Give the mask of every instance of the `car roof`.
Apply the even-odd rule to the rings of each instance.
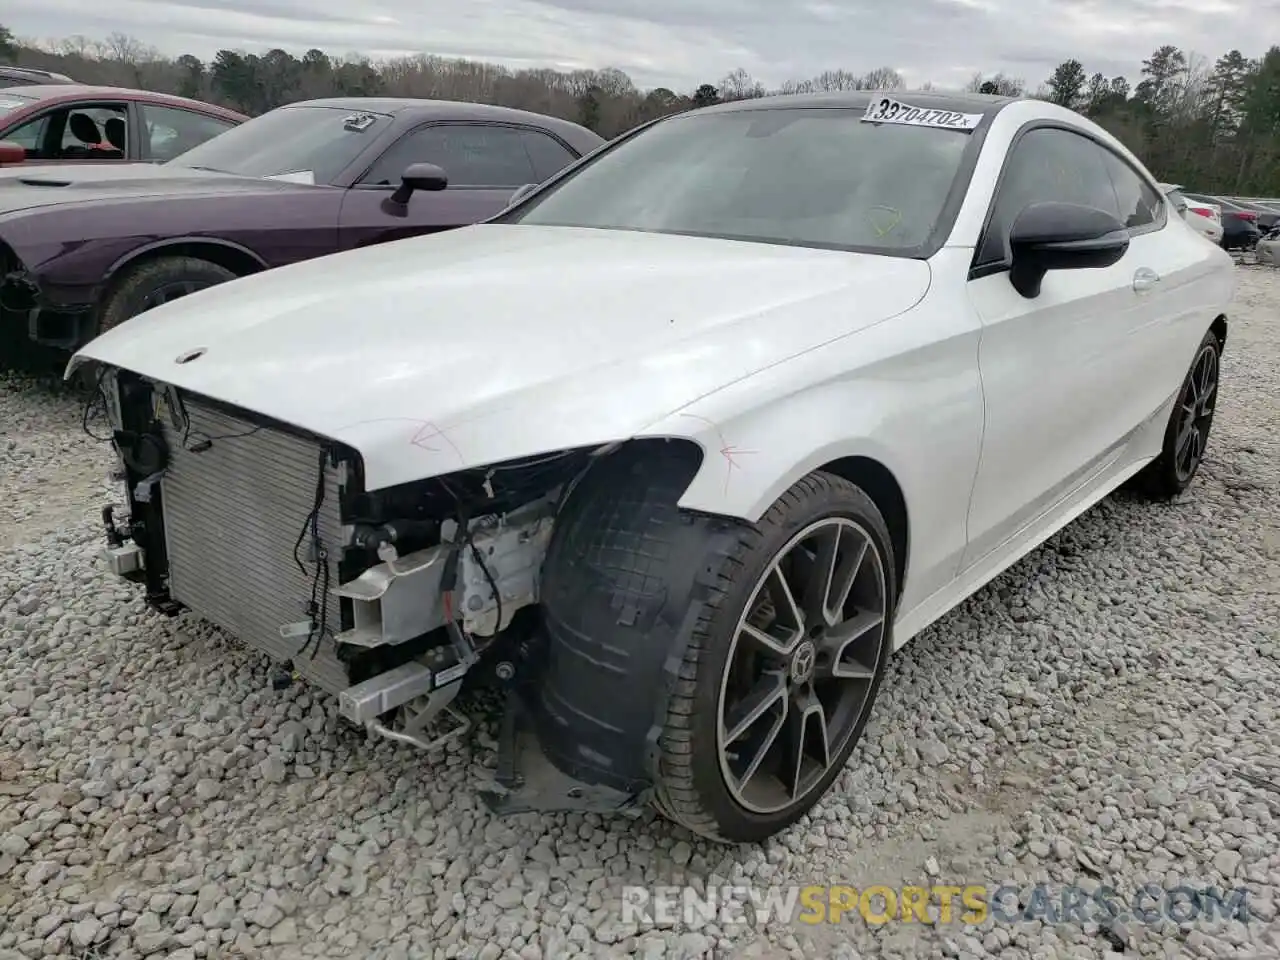
[[[410,98],[363,97],[339,97],[300,101],[284,105],[278,109],[302,107],[327,107],[336,109],[380,113],[393,116],[406,116],[414,119],[433,117],[452,119],[478,119],[507,120],[542,124],[571,122],[545,115],[519,109],[487,104],[458,101]]]
[[[482,121],[519,124],[541,128],[565,141],[579,154],[590,152],[606,142],[604,138],[585,126],[553,116],[512,108],[474,102],[409,98],[369,97],[337,97],[301,101],[281,106],[278,110],[314,107],[381,114],[393,117],[395,122],[410,125],[423,121],[444,120],[477,122]]]
[[[243,118],[243,114],[228,108],[179,96],[131,88],[73,83],[35,84],[5,88],[2,93],[36,101],[53,99],[106,98],[120,97],[160,104],[182,105],[200,111]]]
[[[1013,102],[1030,98],[967,93],[930,91],[875,90],[871,91],[844,91],[796,94],[738,100],[702,108],[698,114],[768,109],[827,108],[864,109],[874,100],[887,97],[926,109],[966,113],[979,113],[985,116],[991,115]]]

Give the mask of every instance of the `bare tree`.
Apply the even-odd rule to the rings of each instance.
[[[1014,97],[1023,95],[1025,88],[1025,84],[1022,78],[1009,76],[1001,71],[989,77],[977,71],[964,88],[966,92],[991,94],[999,96]]]
[[[876,90],[900,90],[904,88],[905,84],[902,77],[894,68],[883,66],[872,70],[860,78],[861,89]]]
[[[726,75],[721,81],[718,86],[720,98],[725,101],[739,100],[757,98],[765,96],[767,92],[762,83],[756,80],[742,68],[737,68]]]
[[[137,64],[158,57],[158,52],[142,43],[138,39],[120,32],[113,32],[103,43],[103,58],[130,64]]]

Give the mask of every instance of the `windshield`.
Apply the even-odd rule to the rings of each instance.
[[[168,161],[167,166],[203,169],[254,177],[277,177],[308,183],[328,184],[343,171],[391,120],[385,115],[330,107],[292,106],[277,109],[245,122]]]
[[[29,106],[34,100],[33,98],[25,97],[14,94],[4,90],[0,90],[0,116],[21,108]]]
[[[939,223],[970,138],[966,133],[948,129],[863,122],[861,109],[771,109],[687,115],[660,122],[597,158],[521,210],[502,218],[503,222],[671,233],[819,247],[905,253],[926,243]]]

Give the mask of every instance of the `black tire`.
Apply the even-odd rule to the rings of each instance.
[[[1220,363],[1223,344],[1211,330],[1205,334],[1197,349],[1183,381],[1164,433],[1164,439],[1160,455],[1135,476],[1133,486],[1136,491],[1152,499],[1167,500],[1178,496],[1190,486],[1202,464],[1215,412],[1220,376]],[[1204,363],[1211,364],[1212,384],[1207,398],[1198,396],[1199,385],[1196,381]],[[1187,460],[1188,443],[1196,445],[1193,459]],[[1199,413],[1189,413],[1193,404]]]
[[[161,256],[130,267],[117,279],[102,306],[99,316],[98,332],[103,333],[160,303],[236,278],[235,272],[209,261],[189,256]]]
[[[679,680],[669,702],[661,737],[655,805],[662,814],[704,837],[723,842],[760,842],[798,821],[826,792],[842,770],[866,725],[892,649],[892,612],[897,593],[891,539],[883,517],[870,497],[861,488],[835,475],[815,471],[784,493],[754,528],[742,528],[734,554],[721,559],[717,573],[719,587],[703,607],[681,664]],[[887,614],[879,637],[879,653],[860,716],[844,744],[832,756],[828,770],[797,803],[776,812],[760,813],[745,808],[730,792],[721,771],[717,733],[721,684],[738,621],[759,581],[780,550],[811,523],[828,518],[844,518],[855,522],[869,537],[879,556]]]

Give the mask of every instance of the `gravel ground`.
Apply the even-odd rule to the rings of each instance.
[[[329,719],[330,701],[301,687],[272,693],[266,663],[201,623],[146,613],[135,590],[99,572],[97,509],[109,496],[107,451],[81,434],[79,399],[46,383],[0,375],[0,960],[39,956],[556,958],[576,955],[643,958],[1280,956],[1280,395],[1280,271],[1242,267],[1211,454],[1190,494],[1170,507],[1111,497],[896,656],[869,730],[836,790],[806,821],[762,849],[710,847],[660,820],[558,815],[492,819],[470,792],[493,743],[485,733],[436,757],[366,740]],[[1001,884],[1111,885],[1123,896],[1144,884],[1247,887],[1252,921],[1057,923],[912,924],[818,926],[780,922],[638,923],[621,918],[622,884]]]

